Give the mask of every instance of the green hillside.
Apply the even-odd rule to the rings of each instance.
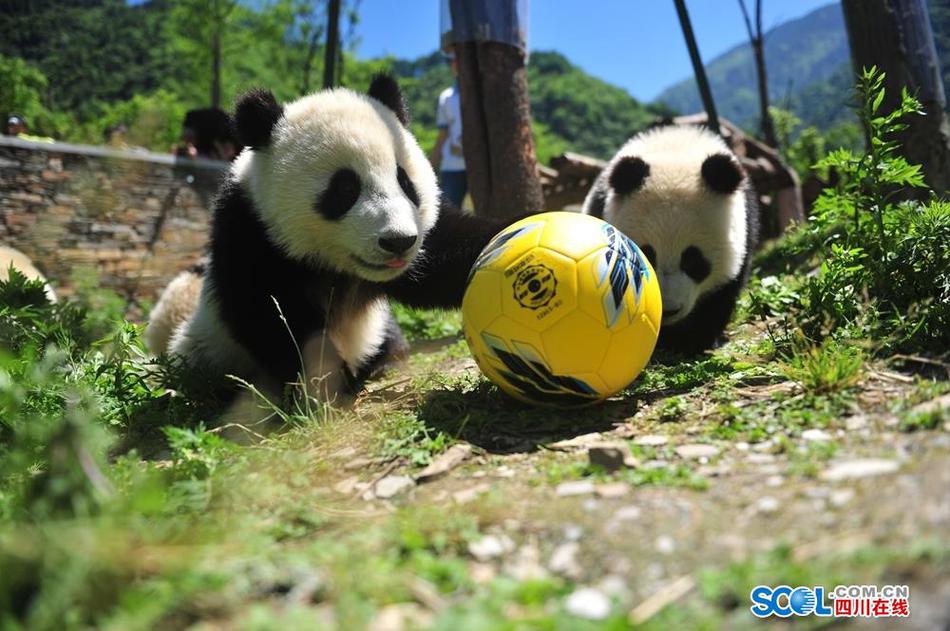
[[[767,33],[765,51],[772,104],[790,110],[806,123],[824,129],[853,118],[850,108],[852,77],[846,31],[840,5],[835,3],[814,11],[799,19],[781,24]],[[709,61],[706,67],[717,108],[720,114],[747,128],[755,128],[758,114],[758,99],[754,65],[750,45],[742,44]],[[950,86],[950,8],[944,0],[929,0],[929,7],[933,29],[942,68],[945,87]],[[657,97],[657,101],[681,112],[701,111],[702,107],[694,79],[690,78],[667,88]]]
[[[0,15],[0,82],[11,89],[0,90],[0,114],[13,111],[26,116],[34,132],[76,142],[100,142],[104,128],[120,121],[130,126],[129,142],[164,152],[177,137],[185,110],[208,105],[210,52],[193,25],[202,3],[154,0],[130,7],[124,0],[19,0]],[[663,109],[640,104],[624,90],[589,75],[556,52],[538,52],[530,57],[529,82],[539,158],[542,162],[567,149],[607,158],[623,141],[650,122]],[[284,101],[301,95],[307,46],[299,16],[289,9],[289,3],[266,4],[238,3],[228,16],[223,40],[222,103],[225,107],[242,91],[253,86],[266,86]],[[452,81],[447,66],[437,52],[415,60],[359,60],[345,53],[341,83],[364,90],[372,73],[389,68],[400,77],[414,117],[413,128],[425,148],[434,143],[437,96]],[[320,86],[323,52],[318,46],[311,70],[311,90]]]

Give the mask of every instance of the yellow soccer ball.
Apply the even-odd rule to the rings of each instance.
[[[582,405],[600,401],[622,390],[638,376],[652,355],[658,336],[662,312],[660,290],[653,268],[634,242],[608,223],[590,216],[563,211],[534,215],[509,226],[490,241],[474,264],[462,304],[464,338],[482,372],[503,390],[521,401],[551,406]]]

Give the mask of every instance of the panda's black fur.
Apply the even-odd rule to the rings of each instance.
[[[710,132],[694,127],[666,127],[637,135],[621,148],[595,182],[585,201],[584,212],[614,223],[639,245],[658,273],[664,304],[664,321],[661,327],[658,347],[689,355],[711,348],[721,341],[741,291],[749,277],[751,257],[758,240],[758,211],[756,197],[749,180],[736,158],[721,139]],[[685,314],[670,322],[666,322],[670,284],[678,288],[690,282],[702,287]]]
[[[459,308],[468,274],[481,249],[505,224],[464,214],[439,197],[437,218],[429,230],[419,232],[419,253],[404,272],[393,278],[369,279],[323,257],[321,243],[313,242],[305,256],[292,254],[288,245],[274,240],[274,231],[235,167],[221,187],[214,204],[209,257],[199,309],[178,331],[170,349],[198,367],[207,362],[210,378],[231,374],[250,380],[262,379],[271,384],[295,383],[301,370],[301,348],[307,340],[323,340],[330,345],[330,330],[365,317],[374,335],[381,334],[383,341],[355,360],[341,364],[343,394],[352,393],[389,360],[407,351],[407,344],[388,308],[382,316],[386,322],[377,322],[366,314],[383,300],[393,299],[412,307]],[[245,95],[236,105],[236,126],[241,142],[255,152],[268,152],[285,109],[268,92],[256,90]],[[414,209],[432,203],[437,191],[433,174],[420,150],[409,148],[410,161],[424,189],[418,190],[401,163],[394,174],[402,193]],[[397,83],[386,75],[375,78],[368,95],[388,107],[403,127],[409,120]],[[314,200],[313,213],[322,215],[324,224],[331,227],[346,214],[334,215],[345,202]],[[336,91],[328,97],[362,103],[354,93]],[[363,107],[382,129],[379,111],[367,108]],[[406,142],[401,132],[391,127],[395,143]],[[332,178],[323,193],[333,194]],[[354,134],[364,133],[356,125]],[[330,213],[324,206],[338,209]]]

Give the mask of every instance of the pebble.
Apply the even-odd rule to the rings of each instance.
[[[597,432],[584,434],[565,440],[555,442],[548,445],[549,449],[569,451],[586,447],[598,443],[603,442],[603,437],[601,433]]]
[[[868,477],[890,473],[897,471],[900,463],[892,460],[868,458],[870,459],[859,459],[835,463],[821,473],[821,478],[830,481],[839,481],[849,479]]]
[[[613,482],[595,485],[595,496],[606,499],[614,499],[625,496],[630,490],[630,486],[623,482]]]
[[[768,453],[752,453],[747,456],[747,461],[751,464],[766,464],[773,463],[776,459],[775,455]]]
[[[490,563],[476,562],[472,562],[469,566],[469,576],[476,584],[486,584],[494,580],[497,575],[497,572],[494,565]]]
[[[514,543],[510,538],[504,535],[485,535],[479,539],[468,544],[468,552],[477,560],[483,562],[497,558],[514,550]]]
[[[554,550],[549,561],[548,566],[551,572],[572,579],[578,579],[582,573],[582,569],[579,564],[577,558],[580,548],[578,543],[574,542],[569,542],[560,545]]]
[[[592,494],[595,489],[594,482],[587,480],[577,480],[560,483],[556,488],[556,494],[561,497],[575,496]]]
[[[370,628],[379,631],[402,631],[409,628],[419,628],[427,626],[431,623],[432,615],[419,605],[415,603],[396,603],[387,605],[380,610],[370,624]]]
[[[714,457],[719,454],[719,448],[713,445],[705,444],[687,444],[676,447],[675,451],[681,458],[688,459],[692,459],[709,458]]]
[[[579,541],[583,534],[583,529],[579,526],[575,524],[569,524],[564,527],[563,532],[564,540],[573,542]]]
[[[849,488],[845,488],[834,491],[830,494],[829,501],[832,506],[837,507],[842,507],[851,501],[855,496],[854,490]]]
[[[737,450],[742,452],[746,452],[749,450],[750,446],[748,442],[737,442],[734,446]]]
[[[612,443],[604,443],[593,445],[588,448],[588,457],[591,465],[595,465],[602,468],[607,472],[614,472],[624,468],[635,468],[639,464],[632,454],[629,446],[624,442],[616,442]]]
[[[613,515],[613,519],[617,521],[632,521],[637,519],[641,516],[642,512],[641,508],[636,505],[630,505],[618,509]]]
[[[755,505],[756,510],[761,513],[769,514],[777,512],[780,507],[780,503],[775,497],[769,496],[765,496],[758,499]]]
[[[453,493],[452,494],[453,501],[459,504],[463,504],[471,502],[477,499],[481,495],[487,492],[491,489],[491,485],[487,483],[481,483],[469,488],[460,490]]]
[[[522,546],[509,561],[504,564],[504,573],[519,581],[539,580],[546,577],[547,573],[540,563],[540,554],[536,544],[532,544]]]
[[[379,480],[374,487],[374,494],[377,498],[384,499],[389,499],[414,487],[415,483],[411,477],[398,475],[389,475]]]
[[[591,620],[603,620],[610,614],[611,604],[609,598],[602,592],[594,588],[584,587],[576,590],[568,596],[565,602],[566,611],[570,614],[574,616]]]
[[[598,586],[600,590],[611,596],[622,598],[628,593],[629,587],[629,582],[621,576],[614,574],[609,574],[602,579]]]
[[[336,483],[333,487],[334,491],[343,495],[351,495],[356,489],[360,481],[358,477],[350,477]]]
[[[656,538],[655,544],[656,550],[662,554],[671,554],[675,549],[675,541],[668,535],[662,535]]]
[[[600,510],[600,504],[598,500],[594,498],[587,498],[582,502],[581,506],[584,511],[592,513]]]
[[[846,429],[850,431],[854,431],[866,428],[868,425],[867,417],[863,415],[855,415],[847,418],[845,422]]]
[[[633,440],[634,444],[645,446],[650,446],[655,447],[664,445],[668,443],[668,439],[666,436],[649,434],[638,437]]]
[[[785,479],[782,475],[770,475],[766,480],[766,485],[770,487],[776,487],[780,486],[784,483]]]
[[[805,441],[812,442],[830,442],[832,439],[831,435],[821,429],[809,429],[802,432],[801,436]]]
[[[431,481],[443,476],[459,465],[471,456],[473,449],[471,445],[466,443],[459,443],[452,446],[443,453],[438,456],[416,476],[417,482],[421,483]]]

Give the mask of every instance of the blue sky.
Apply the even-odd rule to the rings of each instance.
[[[672,0],[529,0],[528,38],[530,50],[556,50],[591,74],[625,88],[638,99],[650,101],[665,87],[693,74]],[[359,4],[360,21],[356,33],[361,40],[356,52],[362,59],[390,54],[402,58],[413,58],[429,53],[438,47],[440,0],[361,0]],[[686,0],[704,62],[748,39],[737,0]],[[766,29],[830,4],[832,0],[763,0],[763,22]],[[746,0],[750,10],[756,0]]]

